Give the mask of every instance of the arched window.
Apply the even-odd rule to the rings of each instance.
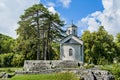
[[[73,55],[73,51],[70,47],[69,52],[69,56],[72,56]]]
[[[74,28],[74,36],[76,34],[76,30]]]
[[[68,30],[68,34],[70,35],[70,30]]]

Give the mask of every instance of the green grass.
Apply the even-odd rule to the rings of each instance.
[[[114,76],[115,78],[115,80],[120,80],[120,64],[110,64],[112,65],[107,65],[101,66],[101,69],[110,71]]]
[[[69,72],[66,72],[64,73],[49,74],[45,74],[31,75],[17,75],[10,79],[11,80],[79,80],[79,78],[77,77],[78,76],[74,74]]]
[[[9,73],[13,73],[17,70],[22,70],[22,68],[10,67],[6,67],[8,68],[0,68],[0,73],[3,72]]]
[[[51,80],[55,78],[56,77],[52,74],[48,74],[44,75],[17,75],[10,79],[11,80]]]

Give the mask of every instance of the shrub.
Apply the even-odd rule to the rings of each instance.
[[[104,58],[106,57],[101,57],[103,58],[99,58],[97,62],[98,62],[99,65],[103,65],[108,64],[108,60],[106,59]]]
[[[24,56],[23,55],[15,54],[12,61],[12,65],[15,67],[18,67],[23,66],[24,60]]]
[[[96,65],[92,64],[86,64],[88,65],[84,65],[84,67],[87,69],[92,68]]]
[[[110,71],[114,76],[115,78],[115,80],[120,80],[120,64],[113,64],[109,65],[105,65],[101,67],[102,69]]]
[[[13,71],[9,68],[8,70],[7,68],[7,72],[10,73]]]
[[[13,65],[11,64],[14,54],[12,53],[9,53],[5,54],[1,54],[0,57],[0,66],[3,67],[11,67]]]

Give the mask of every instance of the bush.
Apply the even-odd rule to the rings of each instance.
[[[23,66],[24,62],[24,56],[23,55],[15,54],[12,60],[12,65],[15,67],[19,67]]]
[[[23,66],[24,60],[24,56],[22,55],[12,53],[8,53],[6,54],[1,54],[0,57],[0,67],[14,67],[12,66],[16,67],[20,67]]]
[[[114,76],[115,78],[115,80],[120,80],[120,64],[113,64],[109,65],[105,65],[101,67],[102,69],[110,71]]]
[[[17,70],[23,70],[23,68],[10,67],[6,67],[8,68],[0,68],[0,73],[3,72],[9,73],[13,73]],[[1,80],[1,79],[0,78],[0,80]]]
[[[99,58],[97,62],[99,62],[96,64],[103,65],[108,64],[109,63],[107,59],[104,58],[106,57],[101,57],[103,58]]]
[[[5,54],[1,54],[0,57],[0,66],[3,67],[11,67],[13,65],[11,64],[14,54],[12,53],[9,53]]]
[[[92,64],[87,64],[83,66],[87,69],[88,69],[92,68],[96,65]]]

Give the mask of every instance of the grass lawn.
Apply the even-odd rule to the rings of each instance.
[[[32,75],[17,75],[11,78],[10,80],[79,80],[79,78],[77,77],[78,76],[72,73],[66,72],[65,73],[61,73],[51,74],[46,74]]]
[[[12,73],[16,71],[17,70],[22,70],[22,68],[10,67],[6,67],[8,68],[0,68],[0,73],[3,72]]]
[[[79,80],[78,76],[76,74],[69,72],[63,72],[65,73],[61,73],[49,74],[30,74],[26,75],[28,74],[24,75],[16,75],[13,77],[6,80]],[[13,73],[17,70],[21,70],[24,68],[20,68],[10,67],[12,68],[8,67],[10,68],[0,68],[0,75],[2,71],[3,72],[4,72],[12,74]],[[1,79],[0,78],[0,80],[1,80]]]

